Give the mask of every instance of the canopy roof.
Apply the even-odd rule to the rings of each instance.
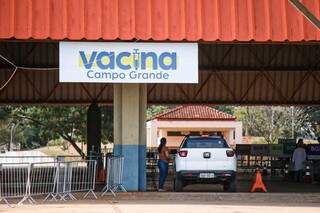
[[[182,41],[221,41],[225,42],[234,41],[254,41],[258,42],[269,41],[283,42],[316,41],[320,41],[320,32],[286,0],[152,0],[92,0],[88,1],[82,0],[0,0],[0,39],[50,39],[61,40],[65,39],[72,40],[133,40]],[[316,17],[320,18],[320,0],[303,0],[302,2]]]
[[[250,43],[248,44],[199,44],[199,84],[148,84],[148,103],[173,104],[282,104],[294,105],[298,104],[311,105],[320,105],[320,45],[315,43],[309,44],[304,43],[294,44],[290,43],[274,44],[264,44]],[[111,104],[113,100],[113,84],[77,83],[59,83],[58,67],[59,59],[59,51],[58,42],[28,42],[6,41],[0,43],[0,53],[17,66],[31,68],[27,70],[20,68],[14,73],[14,67],[0,58],[0,89],[0,104],[90,104],[94,99],[103,104]]]
[[[320,104],[320,50],[319,46],[320,32],[286,0],[89,0],[0,0],[0,54],[15,64],[15,66],[0,58],[0,104],[88,104],[95,100],[106,105],[113,102],[113,84],[59,83],[58,74],[59,40],[97,40],[182,41],[199,42],[199,84],[148,84],[148,103],[177,104],[304,104]],[[300,0],[316,17],[320,18],[320,0]]]

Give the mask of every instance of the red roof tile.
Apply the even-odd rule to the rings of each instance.
[[[152,119],[163,120],[234,120],[237,118],[227,113],[226,113],[207,106],[201,105],[183,105],[185,106],[180,106],[166,112],[157,115]]]
[[[89,0],[0,0],[0,39],[53,39],[60,40],[64,39],[75,40],[85,39],[90,40],[117,40],[147,40],[196,41],[200,40],[209,41],[320,41],[320,32],[286,0]],[[302,0],[305,6],[319,18],[320,10],[320,0]]]

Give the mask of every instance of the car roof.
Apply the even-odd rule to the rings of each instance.
[[[224,138],[221,136],[186,136],[189,138],[193,138],[191,139],[195,138],[193,139],[203,138],[218,139]]]

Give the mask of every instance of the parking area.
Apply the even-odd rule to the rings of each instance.
[[[249,192],[256,177],[255,172],[258,168],[261,172],[263,181],[266,186],[268,192],[277,193],[320,193],[320,185],[318,173],[319,173],[319,160],[310,160],[307,165],[311,165],[310,180],[306,174],[302,182],[296,182],[294,179],[294,171],[290,170],[289,165],[291,166],[290,155],[273,157],[260,155],[262,156],[237,155],[237,192],[242,193]],[[153,155],[149,153],[147,161],[147,191],[156,191],[157,189],[159,177],[159,172],[156,163],[158,161],[152,158]],[[183,187],[183,192],[223,192],[224,190],[222,184],[205,184],[201,183],[192,183]],[[174,164],[169,164],[169,173],[164,187],[167,192],[174,192]],[[265,145],[255,145],[251,147],[261,147]],[[173,154],[171,158],[175,158]]]
[[[262,178],[267,188],[268,192],[275,193],[320,193],[320,182],[316,181],[309,183],[297,183],[293,181],[285,180],[281,178],[271,178],[267,176],[267,177]],[[222,185],[216,184],[194,184],[185,186],[182,192],[223,192],[223,188]],[[237,193],[244,193],[249,192],[255,178],[253,172],[252,175],[241,176],[241,173],[237,178]],[[165,186],[166,191],[173,192],[173,174],[169,175],[169,176]],[[156,189],[153,181],[148,181],[148,191],[155,191]]]
[[[320,189],[320,183],[316,182],[312,184],[299,183],[282,181],[280,180],[265,180],[264,182],[267,188],[268,192],[279,193],[319,193]],[[221,185],[203,184],[192,184],[194,185],[189,185],[184,188],[184,192],[223,192],[223,188]],[[251,180],[239,180],[237,181],[237,185],[238,187],[237,192],[249,192],[250,189],[253,181],[253,179]],[[168,183],[168,190],[171,191],[170,183]]]

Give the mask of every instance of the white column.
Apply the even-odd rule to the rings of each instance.
[[[241,144],[242,142],[242,124],[241,122],[237,122],[237,124],[235,130],[235,143],[237,144]]]
[[[145,167],[146,159],[146,120],[145,116],[147,101],[146,85],[138,84],[115,84],[114,89],[114,155],[121,155],[125,156],[123,181],[126,189],[130,191],[144,191],[146,188],[146,165]]]

